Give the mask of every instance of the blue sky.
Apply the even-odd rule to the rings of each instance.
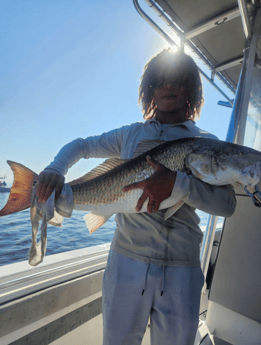
[[[0,59],[0,117],[1,121],[0,132],[0,176],[5,174],[10,185],[13,176],[6,160],[17,161],[38,173],[48,165],[62,146],[75,138],[96,135],[120,126],[142,120],[142,116],[138,101],[138,92],[139,80],[146,62],[155,54],[168,45],[137,13],[131,0],[97,1],[76,0],[72,1],[60,0],[8,0],[1,2],[0,29],[1,54]],[[225,99],[211,86],[203,80],[205,104],[197,125],[225,140],[231,112],[230,108],[218,106],[217,101]],[[66,181],[76,178],[101,162],[95,159],[86,161],[82,160],[73,167],[66,177]],[[144,9],[148,8],[145,2]]]

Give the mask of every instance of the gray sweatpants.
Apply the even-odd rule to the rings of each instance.
[[[140,345],[150,318],[151,345],[193,345],[199,320],[200,293],[204,282],[204,277],[200,267],[173,267],[150,264],[134,260],[111,250],[109,254],[108,261],[103,280],[103,299],[102,303],[103,313],[103,345]]]

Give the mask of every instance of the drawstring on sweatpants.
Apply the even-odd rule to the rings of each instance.
[[[142,296],[144,294],[146,286],[147,277],[148,271],[150,264],[150,262],[147,267],[144,281],[144,286],[142,292]]]
[[[162,281],[161,296],[163,295],[164,285],[164,281],[165,271],[165,267],[163,264],[163,268]]]
[[[161,297],[163,294],[164,289],[165,273],[165,267],[163,264],[162,269],[162,277],[161,292]],[[148,272],[150,264],[150,262],[147,267],[145,276],[144,281],[144,286],[142,291],[142,295],[144,294],[146,286]]]

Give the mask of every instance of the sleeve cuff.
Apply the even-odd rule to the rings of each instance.
[[[44,169],[45,172],[58,174],[64,176],[61,171],[57,170],[59,169],[49,168],[48,167]]]
[[[183,199],[181,198],[189,192],[190,175],[189,177],[186,173],[185,173],[178,171],[177,172],[176,178],[173,190],[171,194],[170,199],[181,200]]]

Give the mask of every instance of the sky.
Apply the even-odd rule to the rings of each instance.
[[[6,161],[11,160],[22,164],[39,174],[51,162],[62,146],[79,137],[85,138],[89,136],[96,135],[124,125],[143,120],[140,106],[138,104],[138,88],[144,65],[151,57],[169,46],[141,17],[135,9],[132,0],[87,1],[83,0],[2,0],[1,4],[0,25],[0,122],[0,176],[5,176],[9,187],[12,183],[12,173]],[[201,113],[201,118],[196,125],[225,140],[232,109],[216,105],[219,100],[227,101],[212,86],[203,79],[205,104]],[[67,182],[82,175],[100,163],[101,159],[82,160],[72,167],[66,177]],[[146,3],[141,1],[142,8],[149,14],[154,15]],[[223,86],[222,88],[233,99],[233,95]]]

